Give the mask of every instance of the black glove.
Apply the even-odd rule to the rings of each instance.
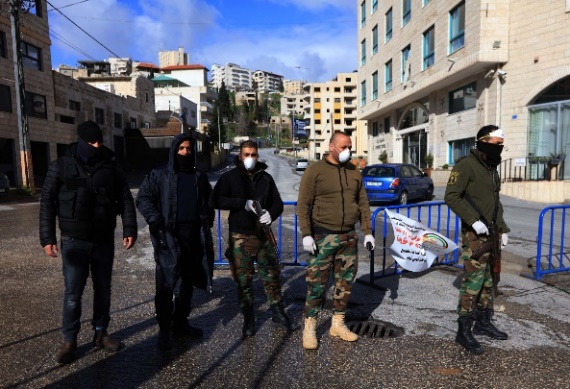
[[[149,231],[154,235],[157,237],[159,245],[162,248],[166,248],[167,246],[165,232],[165,227],[163,223],[161,222],[154,222],[149,224]]]

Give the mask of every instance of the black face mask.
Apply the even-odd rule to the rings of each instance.
[[[499,165],[501,161],[501,155],[504,145],[495,144],[479,141],[477,141],[476,145],[478,150],[486,154],[486,163],[491,167],[495,167]]]
[[[91,165],[96,163],[102,160],[102,150],[89,144],[89,143],[80,138],[78,140],[77,153],[82,160],[87,164]]]
[[[193,155],[189,155],[185,156],[178,154],[176,154],[176,165],[177,169],[175,170],[182,172],[193,172],[194,170],[195,164],[194,157]]]

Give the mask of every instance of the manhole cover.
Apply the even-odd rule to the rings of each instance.
[[[362,337],[375,338],[393,338],[398,337],[404,334],[403,328],[393,325],[393,324],[380,321],[380,320],[369,319],[362,321],[351,321],[347,322],[347,327],[353,332]]]

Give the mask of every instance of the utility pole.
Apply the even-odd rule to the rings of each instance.
[[[16,77],[15,85],[16,105],[17,114],[20,156],[20,161],[22,181],[22,186],[29,188],[32,193],[35,192],[29,134],[28,117],[26,105],[24,74],[21,53],[20,27],[19,14],[23,1],[21,0],[10,0],[10,14],[14,69],[14,73]]]

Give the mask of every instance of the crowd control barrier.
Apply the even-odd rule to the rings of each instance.
[[[556,205],[546,207],[542,210],[539,216],[538,223],[536,267],[533,279],[542,280],[544,275],[566,272],[570,272],[570,248],[568,241],[570,238],[567,226],[568,220],[567,215],[570,205]],[[543,248],[545,248],[546,253],[543,253]]]
[[[391,244],[393,237],[392,228],[388,220],[385,216],[384,209],[390,209],[421,222],[427,227],[440,233],[457,243],[459,238],[460,228],[460,219],[447,206],[444,202],[430,202],[426,203],[412,204],[401,206],[399,205],[376,209],[371,218],[372,224],[372,233],[376,239],[376,248],[369,253],[370,263],[370,271],[368,285],[374,286],[376,279],[402,273],[402,269],[388,256],[387,249]],[[296,212],[296,201],[285,201],[285,211],[273,225],[274,234],[277,225],[277,241],[281,264],[289,266],[306,266],[305,262],[299,262],[299,243],[298,222]],[[226,217],[222,223],[221,211],[217,209],[217,257],[213,265],[228,265],[228,261],[224,257],[224,251],[228,244],[227,240],[228,235]],[[457,251],[436,260],[436,264],[452,264],[457,263],[458,259]],[[293,233],[288,235],[285,241],[283,232],[284,226],[283,217],[287,217],[287,226]],[[286,258],[292,258],[292,261],[286,262],[282,260]],[[376,228],[381,221],[381,229]],[[284,247],[287,251],[284,256]]]

